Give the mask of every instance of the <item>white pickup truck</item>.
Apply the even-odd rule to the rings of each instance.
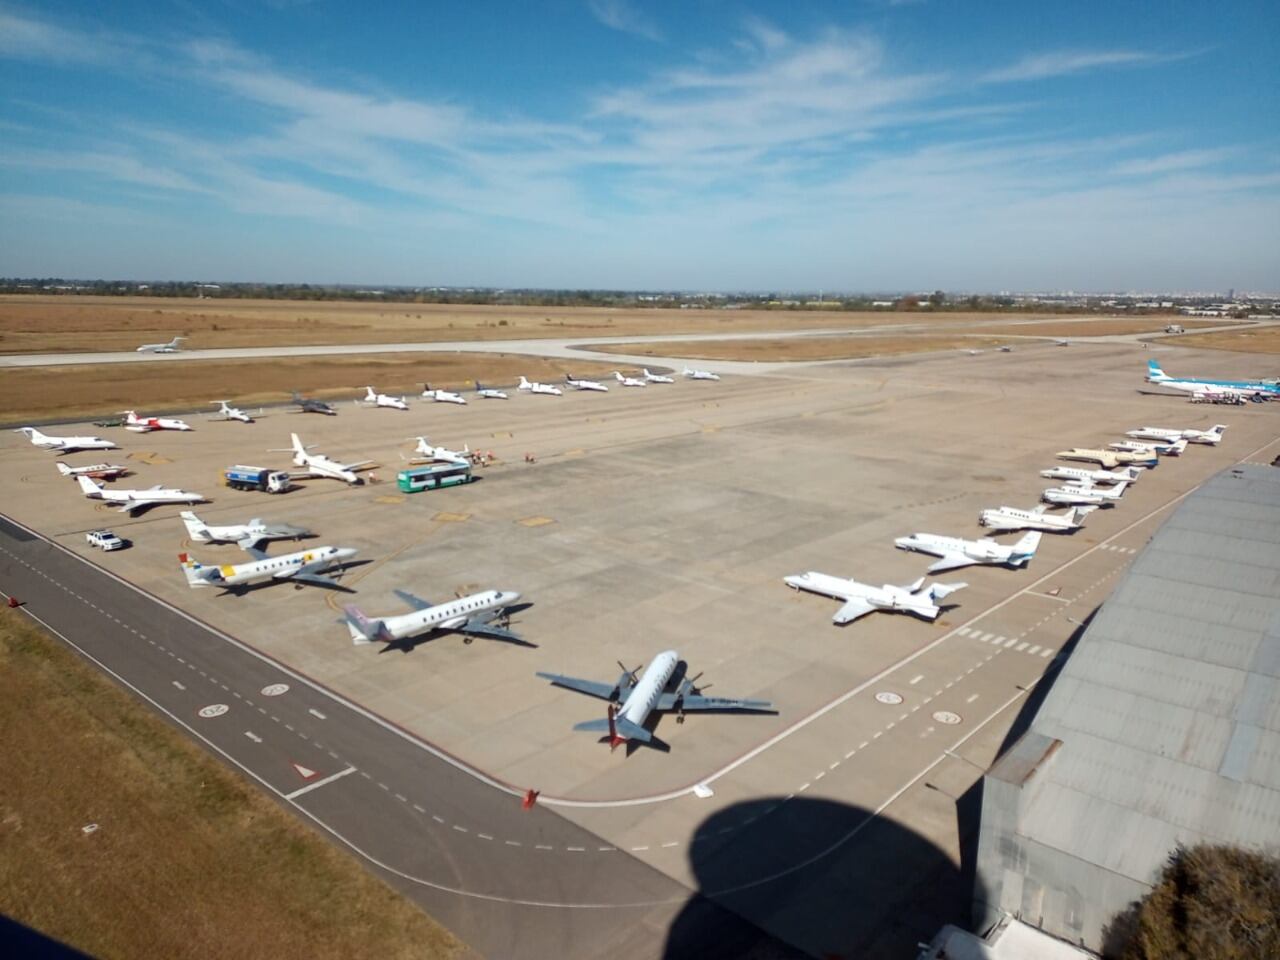
[[[86,540],[90,546],[98,547],[107,552],[124,548],[128,543],[109,531],[101,530],[86,533]]]

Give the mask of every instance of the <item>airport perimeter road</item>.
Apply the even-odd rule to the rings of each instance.
[[[0,517],[0,590],[21,600],[27,613],[210,750],[365,862],[485,956],[650,958],[659,954],[678,915],[685,949],[703,956],[739,955],[770,941],[740,918],[696,896],[673,880],[544,808],[522,809],[520,792],[476,779],[391,726],[8,519]],[[782,945],[772,944],[770,956],[788,956]]]

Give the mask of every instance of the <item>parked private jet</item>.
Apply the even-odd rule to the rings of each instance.
[[[811,571],[804,574],[784,577],[784,582],[794,589],[816,593],[845,601],[832,618],[834,624],[845,624],[878,610],[909,613],[931,621],[942,612],[938,601],[967,586],[966,583],[941,584],[935,583],[925,587],[925,577],[907,586],[884,585],[879,587]]]
[[[429,383],[424,383],[424,389],[421,395],[422,399],[429,399],[438,402],[443,402],[464,405],[468,402],[460,394],[442,389],[434,389],[430,387]]]
[[[378,408],[388,408],[407,412],[409,408],[405,397],[396,397],[376,392],[372,386],[366,386],[366,396],[361,403]]]
[[[1222,424],[1218,424],[1207,430],[1164,428],[1146,426],[1125,432],[1127,436],[1142,440],[1169,441],[1185,439],[1192,443],[1216,445],[1221,441],[1228,426]]]
[[[1038,530],[1056,533],[1068,533],[1083,527],[1084,516],[1097,509],[1096,505],[1077,507],[1064,514],[1051,514],[1046,512],[1047,508],[1043,504],[1027,510],[1005,506],[981,511],[979,519],[980,526],[992,528],[1000,532],[1023,530]]]
[[[125,415],[124,427],[131,432],[147,433],[161,430],[190,431],[194,429],[183,420],[174,418],[154,417],[139,417],[133,410],[123,411]]]
[[[549,384],[528,381],[522,374],[519,379],[518,389],[529,392],[533,394],[537,394],[561,396],[562,392],[559,388]]]
[[[610,702],[606,718],[574,724],[574,730],[606,733],[611,750],[630,741],[648,744],[653,742],[653,735],[646,725],[651,712],[677,712],[677,722],[683,722],[684,714],[692,711],[715,712],[773,712],[772,704],[765,700],[706,697],[696,685],[697,676],[689,678],[684,675],[685,667],[675,650],[667,650],[657,655],[638,678],[637,671],[625,668],[615,683],[586,680],[553,673],[538,671],[536,675],[558,686]]]
[[[927,573],[932,574],[977,564],[1004,565],[1013,568],[1025,568],[1034,556],[1042,536],[1042,532],[1034,531],[1026,534],[1013,545],[1002,544],[990,537],[977,540],[969,540],[924,533],[918,533],[895,539],[897,548],[930,554],[942,558],[927,568]]]
[[[133,513],[139,510],[156,505],[178,503],[188,504],[205,502],[206,498],[199,494],[172,488],[163,488],[160,484],[145,490],[107,490],[88,476],[75,477],[87,498],[100,500],[118,506],[121,512]]]
[[[693,369],[685,367],[682,372],[683,376],[689,379],[698,380],[709,380],[716,381],[720,380],[720,376],[708,371]]]
[[[1265,395],[1273,398],[1280,397],[1280,383],[1264,380],[1230,380],[1214,378],[1179,378],[1171,377],[1163,371],[1158,361],[1152,359],[1147,362],[1148,371],[1146,378],[1147,382],[1186,392],[1194,393],[1203,388],[1238,391],[1247,394],[1256,394]]]
[[[1060,459],[1099,463],[1103,468],[1112,469],[1121,465],[1132,466],[1155,467],[1158,463],[1158,456],[1152,452],[1143,454],[1113,450],[1078,448],[1059,452],[1054,455]]]
[[[475,391],[478,396],[483,399],[508,399],[508,393],[497,389],[486,388],[477,381]]]
[[[1119,441],[1108,444],[1108,448],[1125,452],[1142,453],[1154,453],[1160,456],[1179,456],[1185,451],[1188,441],[1184,438],[1171,442],[1155,442],[1132,440]]]
[[[441,603],[433,604],[403,590],[393,590],[396,596],[413,609],[406,614],[369,618],[354,605],[344,606],[345,619],[354,645],[363,645],[378,641],[390,643],[439,631],[453,631],[463,634],[465,643],[470,643],[475,635],[528,646],[535,646],[504,626],[508,608],[521,598],[519,592],[490,590]]]
[[[608,392],[608,387],[596,381],[573,378],[571,374],[566,374],[566,384],[571,388],[582,391]]]
[[[442,461],[461,463],[468,463],[470,454],[469,445],[464,445],[464,451],[460,452],[439,446],[432,446],[424,435],[409,439],[416,439],[418,443],[413,452],[419,456],[410,462],[419,463]]]
[[[674,383],[673,378],[669,376],[653,374],[646,367],[642,370],[644,381],[651,383]]]
[[[114,480],[126,475],[130,472],[128,466],[103,463],[77,467],[72,467],[61,461],[57,461],[56,466],[60,474],[65,477],[74,477],[85,476],[97,480]]]
[[[50,436],[33,427],[24,427],[14,430],[27,436],[32,444],[40,448],[60,453],[69,453],[84,450],[94,450],[117,449],[118,445],[108,440],[90,436]]]
[[[268,452],[293,452],[293,465],[306,468],[310,476],[320,478],[340,479],[352,485],[358,485],[364,482],[355,471],[362,467],[375,463],[375,461],[367,460],[349,464],[340,463],[320,454],[307,453],[313,446],[304,446],[296,433],[291,433],[292,444],[291,448],[277,449]]]
[[[616,371],[614,373],[615,378],[619,384],[625,387],[647,387],[647,382],[643,379],[632,377],[627,377]]]
[[[337,416],[337,410],[327,403],[317,399],[303,397],[295,391],[292,394],[292,403],[300,407],[299,413],[314,413],[331,416]]]
[[[1058,506],[1113,506],[1118,503],[1127,486],[1127,482],[1123,481],[1111,487],[1101,487],[1069,482],[1059,487],[1045,489],[1040,498],[1046,503]]]
[[[253,548],[245,548],[255,559],[245,563],[230,565],[203,565],[186,553],[180,554],[179,559],[189,585],[193,588],[215,586],[230,590],[261,582],[291,580],[298,589],[305,583],[350,591],[335,580],[321,574],[332,567],[339,566],[358,553],[357,549],[320,546],[307,550],[273,557]]]
[[[1090,470],[1060,466],[1040,471],[1040,476],[1044,478],[1086,482],[1096,484],[1112,484],[1135,481],[1141,475],[1141,470],[1135,466],[1113,470]]]
[[[220,405],[220,409],[213,414],[209,419],[220,420],[234,420],[246,423],[252,423],[253,419],[250,415],[238,408],[230,407],[227,400],[210,401],[210,403]]]
[[[180,351],[180,342],[187,340],[186,337],[177,336],[167,343],[146,344],[138,347],[135,352],[168,353],[175,353]]]
[[[268,524],[259,518],[252,519],[245,524],[223,525],[206,525],[191,511],[181,511],[180,516],[192,541],[202,543],[235,543],[245,550],[258,546],[262,541],[277,539],[298,539],[313,536],[312,532],[305,528],[283,523]]]

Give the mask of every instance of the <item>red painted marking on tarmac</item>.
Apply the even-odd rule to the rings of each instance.
[[[319,776],[319,772],[311,769],[295,761],[291,761],[291,765],[304,781],[309,781],[314,779]]]

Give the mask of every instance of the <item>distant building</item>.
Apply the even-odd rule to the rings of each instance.
[[[1161,527],[1093,619],[1023,735],[985,775],[976,873],[975,924],[982,931],[1011,915],[1056,937],[1099,952],[1108,922],[1147,892],[1176,845],[1204,842],[1262,848],[1280,838],[1280,470],[1247,464],[1219,474],[1193,493]]]

